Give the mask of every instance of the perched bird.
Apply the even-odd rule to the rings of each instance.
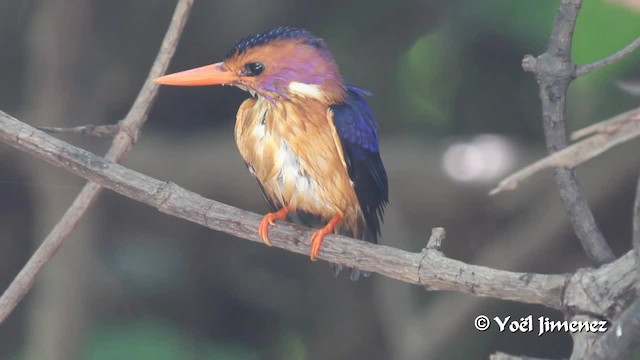
[[[235,139],[239,150],[250,172],[255,178],[272,212],[265,215],[259,226],[259,233],[265,244],[269,245],[268,228],[277,220],[293,219],[308,226],[323,226],[312,234],[311,260],[316,260],[325,235],[333,232],[374,242],[380,234],[380,224],[388,197],[387,175],[380,156],[377,130],[372,112],[364,98],[367,92],[343,81],[336,64],[324,41],[305,29],[286,27],[279,27],[269,31],[242,39],[229,50],[222,62],[164,76],[154,80],[160,84],[182,86],[221,85],[233,85],[249,92],[253,96],[244,101],[238,110],[235,128]],[[350,277],[356,280],[361,272],[354,268]],[[342,267],[337,266],[333,268],[338,273]]]

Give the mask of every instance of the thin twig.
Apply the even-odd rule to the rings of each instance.
[[[540,304],[555,309],[598,314],[607,317],[628,301],[630,293],[634,293],[637,276],[634,255],[630,252],[614,262],[595,269],[582,269],[573,274],[560,274],[554,275],[511,272],[468,264],[446,257],[441,251],[427,248],[423,251],[414,253],[336,235],[328,235],[325,239],[319,258],[327,261],[378,273],[393,279],[423,286],[426,290],[444,290],[528,303]],[[134,171],[48,135],[0,111],[0,140],[18,149],[130,198],[154,207],[164,213],[188,220],[195,223],[245,239],[262,243],[257,231],[261,216],[203,197],[169,182],[158,180]],[[285,222],[278,222],[269,230],[272,246],[307,256],[310,248],[311,230]],[[434,229],[432,245],[437,242],[436,238],[444,235],[441,229]]]
[[[621,49],[615,53],[605,58],[590,64],[578,65],[575,72],[575,76],[581,76],[600,69],[613,63],[621,59],[635,50],[640,47],[640,36],[633,41],[625,47]]]
[[[35,127],[38,129],[49,133],[66,134],[75,134],[80,135],[101,137],[106,136],[113,136],[117,134],[120,130],[119,122],[118,124],[96,125],[88,125],[73,127],[66,128],[54,127]]]
[[[534,73],[539,83],[546,143],[549,153],[554,153],[563,149],[568,146],[567,126],[565,116],[567,93],[568,87],[575,74],[575,66],[571,60],[571,47],[576,20],[582,1],[578,0],[562,0],[558,12],[550,38],[547,51],[538,57],[527,55],[523,60],[523,68],[527,71]],[[583,190],[572,168],[558,167],[554,171],[556,181],[560,191],[560,195],[573,228],[585,252],[592,262],[598,265],[613,261],[615,257],[598,227],[586,200]]]
[[[119,123],[120,129],[105,157],[111,161],[116,162],[126,155],[137,139],[140,129],[146,120],[149,111],[159,88],[152,80],[165,72],[177,46],[180,36],[189,16],[194,0],[179,0],[157,56],[146,80],[138,96],[124,120]],[[101,191],[101,186],[90,181],[84,187],[62,217],[18,274],[0,298],[0,324],[5,320],[34,284],[36,276],[62,245]]]
[[[577,131],[573,133],[572,137],[588,137],[546,157],[504,178],[489,194],[495,195],[503,191],[515,189],[520,183],[541,171],[549,168],[560,167],[573,168],[603,153],[613,147],[640,136],[640,108],[627,112]]]
[[[571,135],[571,140],[576,141],[595,134],[604,133],[604,134],[617,132],[624,125],[629,122],[640,120],[640,107],[632,110],[616,115],[606,120],[592,124],[584,128],[574,131]]]

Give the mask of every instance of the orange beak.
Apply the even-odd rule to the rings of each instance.
[[[154,79],[155,83],[159,84],[177,86],[193,86],[214,85],[231,84],[235,82],[239,79],[234,73],[225,69],[222,62],[200,67],[172,74],[167,75]]]

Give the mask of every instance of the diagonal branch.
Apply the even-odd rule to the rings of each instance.
[[[575,77],[576,66],[571,59],[571,49],[573,34],[578,13],[582,4],[582,0],[562,0],[558,12],[550,38],[547,51],[538,57],[527,55],[523,60],[523,68],[527,71],[534,73],[539,84],[542,107],[545,137],[549,153],[554,153],[568,147],[567,126],[565,116],[567,93],[569,84]],[[613,261],[615,257],[599,229],[587,202],[582,188],[572,168],[558,167],[554,171],[561,197],[573,228],[584,250],[593,263],[599,265]]]
[[[577,76],[581,76],[600,69],[613,63],[621,59],[635,50],[640,47],[640,36],[633,41],[629,44],[615,53],[605,58],[590,64],[580,65],[576,68],[575,75]]]
[[[640,108],[624,113],[572,133],[572,138],[585,138],[530,165],[512,174],[500,181],[496,187],[489,192],[491,196],[507,190],[513,190],[523,181],[543,170],[555,167],[561,167],[572,168],[593,158],[618,145],[640,136]]]
[[[571,140],[576,141],[580,140],[584,138],[598,134],[613,134],[619,132],[621,128],[630,122],[636,121],[640,121],[640,107],[632,110],[619,114],[608,119],[588,126],[584,128],[574,131],[571,135]]]
[[[447,290],[526,303],[540,304],[551,308],[576,312],[597,313],[608,316],[625,304],[635,290],[636,276],[634,256],[630,253],[611,263],[596,269],[582,269],[573,274],[561,274],[553,275],[511,272],[468,264],[445,257],[437,248],[444,235],[441,229],[435,229],[429,244],[422,252],[414,253],[336,235],[327,235],[319,258],[324,260],[377,273],[398,280],[423,286],[428,290]],[[261,216],[208,199],[173,184],[146,176],[48,135],[0,111],[0,140],[14,147],[128,197],[154,207],[164,213],[188,220],[218,231],[222,231],[255,242],[262,243],[257,231]],[[270,231],[270,238],[273,246],[297,253],[307,255],[310,247],[310,229],[279,221]]]
[[[158,91],[158,87],[152,80],[165,72],[177,46],[179,38],[186,23],[194,0],[179,0],[175,10],[170,24],[159,51],[148,76],[139,94],[127,115],[119,124],[119,129],[105,158],[116,163],[128,153],[138,137],[141,128],[146,120],[152,104]],[[5,320],[34,284],[37,275],[63,244],[87,210],[93,204],[103,187],[90,181],[84,187],[62,217],[18,274],[0,298],[0,324]]]

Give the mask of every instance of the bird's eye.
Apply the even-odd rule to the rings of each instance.
[[[252,63],[247,63],[244,68],[243,75],[247,76],[251,76],[254,77],[259,75],[265,70],[264,65],[260,62],[250,62]]]

